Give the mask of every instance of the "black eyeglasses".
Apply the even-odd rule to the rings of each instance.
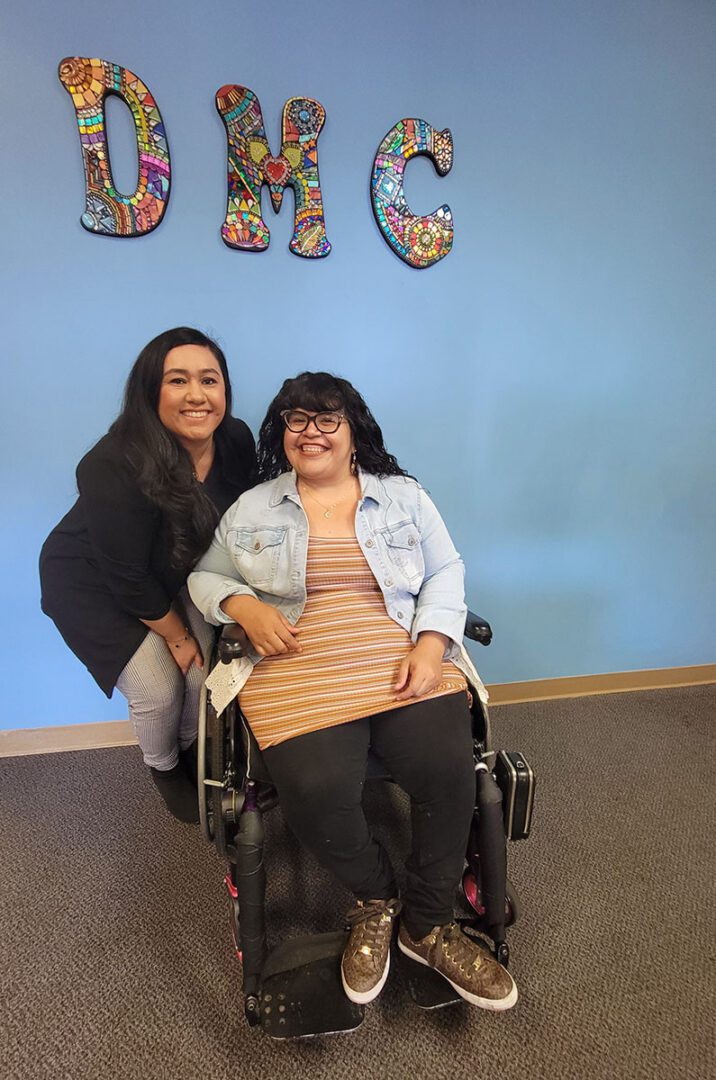
[[[292,409],[285,409],[280,414],[287,429],[295,433],[299,433],[305,431],[312,420],[318,431],[325,434],[335,433],[342,422],[346,419],[344,414],[333,411],[329,411],[314,413],[308,413],[302,410]]]

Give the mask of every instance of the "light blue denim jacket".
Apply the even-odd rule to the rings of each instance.
[[[414,642],[422,631],[438,631],[451,639],[444,656],[461,668],[483,697],[484,689],[462,645],[467,609],[464,599],[464,566],[431,499],[415,480],[402,476],[380,477],[360,471],[361,498],[355,516],[356,536],[368,564],[382,592],[388,615],[408,632]],[[245,492],[228,510],[217,527],[212,544],[187,580],[190,596],[210,624],[219,625],[233,622],[219,606],[230,595],[251,595],[281,611],[290,623],[295,625],[305,607],[308,522],[297,490],[295,472],[289,472]],[[248,658],[258,663],[258,653]]]

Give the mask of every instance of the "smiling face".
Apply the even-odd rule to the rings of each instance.
[[[327,434],[319,431],[312,419],[303,432],[284,431],[284,450],[290,466],[296,471],[298,477],[315,486],[340,484],[351,476],[351,459],[354,448],[352,433],[348,421],[344,420],[335,433]],[[305,410],[308,415],[316,415],[309,410]]]
[[[225,383],[217,360],[208,347],[190,344],[174,347],[166,355],[157,411],[161,424],[174,434],[186,449],[194,448],[211,437],[226,413],[226,394]]]

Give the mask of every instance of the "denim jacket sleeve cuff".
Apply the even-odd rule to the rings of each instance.
[[[433,610],[427,611],[417,611],[411,630],[411,640],[415,643],[419,634],[425,631],[433,631],[441,633],[447,636],[453,645],[460,646],[464,634],[466,613],[443,610]]]
[[[230,624],[234,621],[221,610],[220,604],[229,597],[235,595],[245,595],[256,596],[255,592],[244,584],[230,578],[200,570],[192,572],[189,576],[187,584],[189,593],[193,602],[211,625],[218,626]]]

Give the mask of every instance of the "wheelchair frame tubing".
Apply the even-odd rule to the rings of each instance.
[[[264,830],[262,814],[257,805],[255,787],[253,781],[247,781],[246,795],[233,844],[235,852],[236,880],[240,915],[239,928],[241,948],[243,959],[243,989],[245,994],[255,993],[267,954],[265,919],[265,897],[266,875],[263,855],[264,851]]]

